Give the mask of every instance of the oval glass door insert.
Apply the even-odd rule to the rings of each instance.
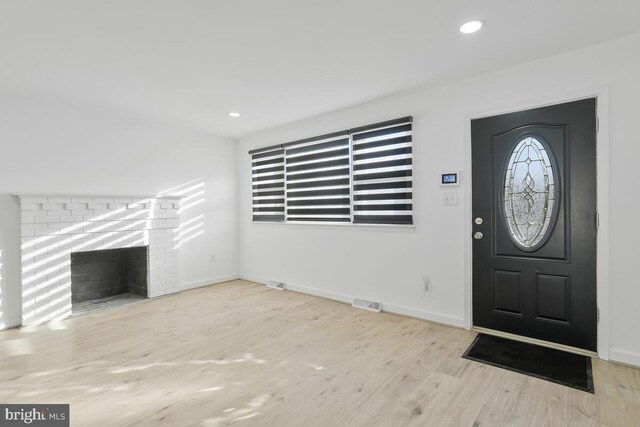
[[[523,250],[530,251],[535,249],[543,244],[553,227],[552,223],[559,195],[558,191],[555,166],[552,160],[552,154],[541,141],[532,136],[526,136],[515,147],[510,157],[505,174],[504,183],[503,211],[510,235],[515,244]]]

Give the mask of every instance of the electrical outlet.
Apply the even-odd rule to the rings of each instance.
[[[213,255],[210,255],[210,261],[211,263],[215,263],[216,259],[215,261],[215,255],[211,254]]]
[[[423,278],[424,286],[424,290],[427,291],[429,290],[430,280],[429,276],[425,275],[423,275],[422,278]]]

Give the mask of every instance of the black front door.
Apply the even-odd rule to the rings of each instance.
[[[472,120],[473,238],[473,321],[475,326],[483,327],[595,351],[597,335],[596,278],[596,99],[586,99],[578,101],[480,119]]]

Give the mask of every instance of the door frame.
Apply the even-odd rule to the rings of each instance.
[[[465,171],[463,194],[465,205],[464,219],[465,241],[465,327],[470,330],[473,326],[472,297],[473,276],[472,225],[472,163],[471,152],[472,148],[471,127],[471,120],[580,100],[588,98],[596,98],[596,112],[598,120],[598,132],[596,133],[597,211],[599,215],[599,226],[597,232],[596,287],[599,316],[597,327],[597,354],[600,359],[609,360],[610,352],[610,312],[609,308],[610,296],[610,200],[609,192],[610,184],[610,147],[609,86],[601,86],[557,96],[548,96],[505,106],[501,108],[477,111],[465,117],[464,171]]]

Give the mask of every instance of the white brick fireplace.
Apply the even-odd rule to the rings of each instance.
[[[179,291],[178,262],[178,252],[175,231],[179,225],[180,197],[166,196],[90,196],[17,194],[20,203],[21,251],[22,325],[29,325],[71,316],[71,263],[70,256],[72,252],[144,246],[148,247],[147,285],[150,298]]]

